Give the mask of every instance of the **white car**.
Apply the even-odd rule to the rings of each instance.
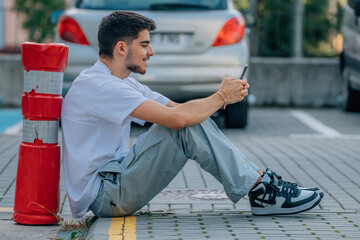
[[[58,21],[56,42],[63,42],[69,46],[68,64],[64,76],[64,87],[68,88],[81,71],[93,65],[98,59],[98,47],[97,36],[98,26],[102,18],[116,10],[123,10],[134,11],[156,21],[157,29],[151,33],[151,45],[154,50],[155,54],[148,63],[146,75],[132,74],[138,81],[148,86],[153,90],[159,92],[175,101],[182,101],[207,96],[217,91],[223,77],[239,77],[244,67],[249,61],[249,53],[247,44],[244,19],[241,13],[236,10],[231,0],[77,0],[72,3],[70,8],[63,12]],[[225,115],[226,127],[245,127],[247,123],[248,104],[246,99],[239,103],[231,105],[219,112]]]

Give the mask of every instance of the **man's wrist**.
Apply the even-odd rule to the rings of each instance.
[[[223,90],[219,89],[216,93],[221,99],[223,102],[223,104],[222,109],[226,110],[225,109],[228,104],[228,100],[227,96]]]

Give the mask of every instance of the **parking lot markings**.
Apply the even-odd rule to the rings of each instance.
[[[291,116],[295,117],[298,120],[310,128],[318,132],[322,135],[326,137],[341,137],[342,135],[341,133],[334,129],[326,125],[309,114],[303,111],[299,110],[292,110],[294,111],[290,111]]]

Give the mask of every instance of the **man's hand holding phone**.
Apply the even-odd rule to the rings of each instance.
[[[245,73],[248,68],[246,64],[241,75],[240,79],[230,78],[224,78],[220,86],[218,93],[219,94],[223,95],[222,97],[227,100],[225,104],[230,104],[238,102],[243,100],[244,97],[248,95],[248,91],[249,85],[246,78],[244,78]]]

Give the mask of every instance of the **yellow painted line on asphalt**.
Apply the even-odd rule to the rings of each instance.
[[[109,230],[108,229],[109,240],[136,240],[136,216],[129,216],[125,217],[115,217],[111,219]]]
[[[124,240],[136,240],[136,216],[129,216],[125,218],[124,231]]]
[[[124,219],[126,218],[122,217],[114,217],[116,218],[112,218],[108,232],[109,238],[109,240],[123,240],[123,235]]]
[[[11,207],[0,207],[0,212],[12,212],[13,210],[13,208]]]

